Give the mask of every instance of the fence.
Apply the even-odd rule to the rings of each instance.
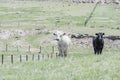
[[[55,51],[56,51],[54,46],[50,47],[50,49],[46,48],[46,52],[43,48],[44,47],[39,46],[41,47],[37,48],[37,53],[32,52],[34,53],[31,52],[32,46],[28,45],[30,46],[27,46],[24,50],[20,50],[22,49],[18,46],[13,46],[6,44],[5,45],[1,50],[1,59],[0,57],[1,61],[0,59],[1,63],[1,64],[8,63],[8,62],[13,64],[14,62],[18,62],[31,61],[29,60],[35,61],[39,61],[41,59],[50,58],[57,57],[57,52],[55,55]],[[4,53],[6,54],[2,54],[2,52]],[[21,53],[22,53],[22,54],[18,54]],[[23,53],[28,53],[26,54]],[[10,51],[10,55],[9,53]]]
[[[38,61],[46,59],[56,58],[57,57],[57,53],[58,49],[57,51],[57,46],[49,46],[49,48],[46,48],[45,46],[45,50],[43,46],[38,47],[37,49],[38,49],[37,53],[31,52],[31,50],[32,46],[28,45],[26,47],[23,52],[23,49],[21,52],[21,48],[18,46],[19,47],[13,46],[12,46],[9,44],[5,44],[3,48],[2,48],[0,52],[1,52],[0,57],[0,63],[3,64],[7,64],[12,63],[10,64],[21,62],[19,63],[23,62],[34,61]],[[78,46],[72,47],[69,48],[69,54],[73,53],[76,52],[74,53],[78,52],[79,53],[81,51],[80,46],[79,44]]]
[[[53,45],[51,50],[53,51],[52,52],[48,51],[51,53],[45,53],[45,55],[42,51],[42,47],[40,45],[39,52],[37,54],[33,53],[32,55],[31,51],[31,46],[28,46],[28,52],[31,53],[31,54],[1,54],[1,64],[7,63],[11,63],[12,64],[18,62],[23,62],[27,61],[25,62],[30,61],[38,61],[42,59],[42,60],[46,58],[49,59],[50,58],[57,57],[57,53],[55,53],[55,48]],[[10,51],[9,50],[8,44],[6,44],[5,51],[6,52]],[[18,46],[17,49],[18,51]]]
[[[38,61],[46,59],[53,58],[57,57],[57,53],[58,49],[57,51],[57,46],[49,46],[49,49],[45,47],[45,49],[44,51],[44,47],[41,46],[36,49],[38,49],[37,53],[31,52],[31,50],[32,46],[28,45],[30,46],[26,45],[28,46],[24,49],[26,51],[21,50],[23,51],[21,51],[20,47],[11,46],[13,47],[12,49],[10,45],[6,44],[2,50],[0,55],[0,63],[3,64],[8,63],[6,64],[10,63],[12,64],[17,62],[21,62],[34,61]],[[74,54],[79,53],[79,55],[82,50],[84,52],[85,50],[87,54],[88,50],[90,53],[93,53],[93,50],[92,45],[89,44],[92,43],[88,41],[88,45],[87,43],[83,41],[83,42],[78,43],[78,45],[72,46],[72,44],[69,48],[69,55],[74,53],[76,53]],[[119,44],[111,45],[109,43],[112,43],[114,42],[110,42],[108,40],[106,41],[105,42],[105,48],[107,50],[111,49],[111,50],[115,49],[113,50],[118,50],[120,49],[120,45]],[[108,44],[109,44],[109,46],[107,45]],[[106,42],[108,42],[108,43],[107,43]]]
[[[22,54],[18,55],[12,55],[14,54],[10,55],[6,55],[2,54],[1,57],[1,64],[7,63],[11,63],[12,64],[17,62],[21,62],[34,61],[39,61],[45,59],[54,58],[52,57],[57,57],[57,54],[52,53],[48,54],[44,55],[46,54],[33,54],[29,55],[31,54],[21,55]]]
[[[42,47],[42,46],[35,47],[31,45],[24,45],[24,46],[22,45],[22,46],[19,46],[19,45],[11,45],[11,44],[0,44],[0,52],[29,52],[29,53],[32,53],[33,52],[33,53],[42,53],[44,51],[45,53],[49,53],[46,51],[46,47],[48,50],[52,51],[52,53],[54,53],[54,51],[56,51],[55,46],[53,46],[51,47],[51,46],[45,46],[45,47]],[[45,51],[46,51],[46,52]]]

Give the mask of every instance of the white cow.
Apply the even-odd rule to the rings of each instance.
[[[58,52],[59,50],[58,56],[67,56],[67,52],[68,48],[71,43],[71,39],[66,35],[67,34],[60,31],[57,31],[53,33],[56,37],[55,41],[56,40],[57,40],[58,48]]]

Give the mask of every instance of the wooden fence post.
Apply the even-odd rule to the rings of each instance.
[[[34,61],[34,53],[32,56],[32,60]]]
[[[6,53],[8,50],[8,44],[6,44]]]
[[[40,59],[40,55],[38,53],[38,62]]]
[[[57,58],[57,54],[56,52],[56,56]]]
[[[28,55],[26,55],[26,61],[28,61]]]
[[[13,55],[11,55],[11,62],[13,65]]]
[[[51,59],[53,56],[51,52],[51,54]]]
[[[52,46],[52,50],[51,57],[52,59],[54,52],[54,46]]]
[[[54,46],[52,46],[52,52],[54,55]]]
[[[49,59],[49,55],[48,53],[48,57]]]
[[[17,53],[19,50],[19,48],[17,44]]]
[[[2,53],[2,65],[4,62],[4,55]]]
[[[32,47],[29,45],[29,50],[28,48],[29,52],[31,52],[30,48]]]
[[[40,52],[38,53],[41,53],[41,45],[39,49],[40,49]]]
[[[44,59],[44,54],[42,54],[42,58]]]
[[[22,56],[20,54],[20,62],[22,62]]]

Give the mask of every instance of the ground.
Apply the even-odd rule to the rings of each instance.
[[[119,20],[120,14],[120,6],[115,4],[110,4],[98,5],[98,6],[89,22],[88,23],[86,27],[84,26],[84,22],[91,12],[95,4],[87,4],[89,3],[84,4],[80,3],[80,4],[76,3],[60,1],[48,0],[50,1],[25,1],[15,0],[7,1],[1,0],[0,3],[0,55],[4,54],[5,56],[4,60],[4,64],[0,64],[0,75],[1,79],[0,80],[57,80],[94,80],[118,80],[120,79],[119,75],[120,75],[120,68],[119,62],[120,58],[119,54],[120,50],[120,43],[119,39],[114,41],[105,39],[105,47],[104,47],[102,55],[94,55],[92,45],[92,39],[85,38],[83,39],[72,39],[72,40],[74,44],[70,46],[69,52],[67,57],[65,58],[57,57],[57,59],[54,53],[54,58],[48,58],[47,55],[48,54],[52,52],[52,46],[55,46],[55,54],[57,52],[56,41],[54,41],[54,37],[51,33],[55,30],[61,30],[65,32],[70,36],[70,34],[86,34],[93,35],[97,32],[104,32],[105,36],[112,35],[119,36],[120,34],[120,18]],[[42,51],[45,55],[45,59],[41,58],[38,62],[37,57],[39,53],[39,49],[40,45],[42,47]],[[12,64],[11,65],[10,56],[12,53],[14,56],[14,63]],[[19,61],[19,57],[21,54],[24,58],[22,62]],[[29,55],[29,60],[25,62],[25,55]],[[36,56],[34,61],[32,61],[32,57],[33,53]],[[29,45],[31,48],[31,52],[28,52]],[[6,50],[6,44],[8,44],[8,49],[6,53]],[[1,61],[1,55],[0,57],[0,63]]]

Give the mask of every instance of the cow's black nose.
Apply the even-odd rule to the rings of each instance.
[[[58,39],[54,39],[58,41],[60,40]]]

